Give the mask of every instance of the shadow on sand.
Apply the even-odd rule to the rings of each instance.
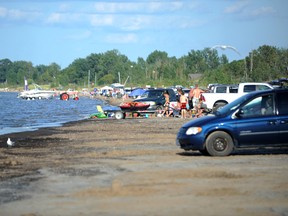
[[[233,151],[231,155],[232,156],[236,156],[255,155],[283,155],[288,154],[288,147],[283,147],[279,148],[262,148],[244,149],[238,149]],[[186,151],[182,152],[176,154],[178,155],[183,156],[206,156],[208,155],[204,155],[198,151]]]

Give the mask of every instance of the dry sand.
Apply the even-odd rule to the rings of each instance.
[[[7,135],[0,136],[0,215],[44,216],[57,215],[188,215],[250,215],[254,216],[279,215],[288,215],[288,149],[264,150],[245,150],[237,151],[228,157],[212,157],[204,156],[197,152],[184,152],[175,145],[176,134],[181,125],[188,120],[176,118],[131,118],[126,120],[104,119],[96,119],[66,124],[62,127],[41,129],[37,131],[9,135],[16,143],[16,147],[6,148]]]

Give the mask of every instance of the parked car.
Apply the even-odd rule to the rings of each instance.
[[[207,109],[214,111],[214,112],[243,95],[253,91],[257,91],[264,90],[273,89],[273,87],[267,83],[247,82],[249,83],[239,83],[237,87],[235,86],[231,89],[230,90],[230,86],[225,93],[203,93],[202,96],[204,96]]]
[[[199,150],[201,153],[213,156],[226,156],[232,153],[233,149],[256,147],[275,147],[288,146],[288,89],[273,89],[264,91],[257,91],[246,94],[232,102],[226,105],[221,109],[212,114],[191,121],[183,125],[178,132],[176,140],[176,144],[185,150]]]
[[[155,112],[158,110],[162,110],[164,109],[163,106],[165,102],[164,94],[163,96],[164,91],[168,91],[170,100],[170,105],[176,105],[177,103],[176,95],[173,89],[169,88],[160,88],[158,89],[149,89],[144,92],[141,96],[140,98],[134,100],[134,102],[141,102],[145,103],[150,104],[149,109],[148,107],[147,112]]]

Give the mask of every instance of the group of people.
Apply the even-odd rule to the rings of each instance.
[[[202,96],[203,90],[199,88],[198,84],[197,83],[193,89],[192,87],[189,92],[188,97],[186,97],[184,91],[180,88],[177,89],[178,95],[177,103],[177,107],[173,107],[173,108],[170,106],[170,101],[169,94],[168,92],[164,92],[165,102],[164,107],[165,107],[163,115],[170,116],[173,114],[173,110],[174,109],[180,111],[181,117],[182,118],[186,118],[190,116],[193,117],[192,113],[197,118],[202,116],[203,114],[203,110],[201,106],[202,102]]]

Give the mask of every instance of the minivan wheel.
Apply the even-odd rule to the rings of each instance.
[[[212,156],[225,156],[230,155],[234,148],[234,144],[233,141],[231,137],[228,133],[221,131],[215,131],[208,136],[206,140],[206,148],[208,153]]]

